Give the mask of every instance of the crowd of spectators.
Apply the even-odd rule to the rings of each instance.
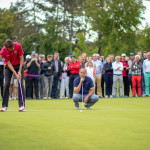
[[[143,53],[139,51],[135,56],[134,53],[130,53],[130,57],[127,57],[126,54],[121,54],[121,56],[115,56],[111,53],[105,60],[103,56],[95,53],[91,56],[86,57],[86,52],[77,58],[73,55],[72,51],[64,60],[65,61],[60,61],[59,54],[60,53],[56,52],[52,55],[48,55],[45,59],[45,55],[42,54],[38,55],[34,50],[31,55],[27,55],[24,62],[24,75],[26,99],[57,99],[72,98],[74,91],[74,81],[79,75],[79,71],[81,68],[85,68],[87,76],[91,78],[95,87],[95,92],[100,98],[104,98],[128,97],[132,96],[133,97],[137,96],[148,97],[150,93],[150,52],[143,51]],[[11,83],[9,91],[9,100],[16,100],[18,96],[18,86],[16,76],[12,75]],[[4,73],[5,69],[5,65],[3,59],[0,54],[0,80],[1,94],[3,97]]]

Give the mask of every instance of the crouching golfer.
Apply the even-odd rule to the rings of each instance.
[[[82,85],[83,87],[83,98],[85,105],[84,105],[87,109],[91,109],[91,105],[92,107],[99,99],[99,97],[93,93],[95,93],[95,91],[92,79],[91,78],[86,76],[86,70],[82,68],[81,70],[80,68],[79,75],[76,79],[75,77],[74,84],[74,90],[75,94],[73,96],[73,100],[75,104],[75,109],[79,109],[79,102],[82,102]]]
[[[19,91],[19,111],[25,111],[25,99],[24,95],[23,78],[23,72],[22,68],[24,60],[23,55],[24,53],[20,44],[12,41],[9,39],[7,39],[4,44],[4,46],[1,51],[1,54],[2,56],[5,60],[6,65],[5,70],[5,85],[4,89],[2,105],[2,109],[0,111],[3,112],[7,111],[9,95],[9,90],[11,78],[13,73],[14,73],[18,81],[22,81],[20,82]]]

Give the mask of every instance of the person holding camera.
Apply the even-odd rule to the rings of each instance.
[[[38,89],[39,75],[39,71],[40,65],[39,60],[36,59],[35,54],[36,54],[34,50],[31,55],[31,59],[28,60],[26,64],[27,64],[28,72],[28,78],[27,76],[28,84],[28,88],[27,86],[28,92],[27,90],[28,94],[27,93],[28,97],[27,99],[31,99],[33,91],[33,85],[34,87],[35,95],[36,99],[39,99]]]

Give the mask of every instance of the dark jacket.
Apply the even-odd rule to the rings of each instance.
[[[58,76],[61,76],[62,74],[62,69],[61,62],[62,61],[58,60]],[[54,64],[55,65],[55,60],[53,59],[52,61]],[[55,67],[55,68],[56,68],[57,67]]]
[[[65,70],[65,71],[67,74],[67,76],[70,76],[69,65],[68,63],[67,70]],[[64,73],[64,70],[65,69],[63,69],[65,64],[63,64],[62,67],[62,73]]]
[[[107,74],[112,75],[113,75],[112,63],[108,64],[109,63],[105,63],[103,67],[104,73],[105,71],[104,75],[109,75]]]
[[[44,76],[48,76],[46,77],[53,75],[54,75],[55,71],[55,66],[53,62],[51,61],[52,62],[46,61],[48,62],[44,63],[43,64],[42,70],[44,71]],[[51,68],[49,71],[48,67],[52,67]]]

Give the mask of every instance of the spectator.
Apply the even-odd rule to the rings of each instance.
[[[143,67],[142,69],[141,78],[141,84],[142,96],[145,97],[145,83],[143,71]],[[139,60],[142,64],[143,65],[144,58],[143,60],[142,56],[142,52],[140,51],[138,51],[138,55],[140,56],[140,60]]]
[[[109,54],[111,55],[107,56],[111,58],[111,63],[115,62],[114,59],[114,54]]]
[[[113,77],[113,71],[112,67],[111,58],[109,57],[107,57],[106,62],[104,65],[103,69],[104,71],[104,77],[106,85],[106,94],[105,98],[109,98],[108,97],[112,98],[112,91]]]
[[[89,67],[87,65],[88,62],[92,62],[92,68],[93,66],[96,70],[96,65],[94,64],[92,60],[92,56],[89,56],[85,65],[85,67]]]
[[[61,63],[59,59],[59,52],[55,52],[54,55],[54,59],[51,61],[53,62],[55,66],[55,70],[53,82],[52,89],[51,98],[59,98],[59,93],[57,93],[58,89],[57,91],[58,87],[58,81],[61,80],[61,73],[62,75],[61,68]]]
[[[70,59],[72,55],[74,55],[72,51],[71,53],[70,51],[69,55]]]
[[[93,82],[94,87],[95,85],[96,71],[97,70],[93,67],[93,63],[92,62],[88,62],[87,65],[86,70],[87,76],[91,78]]]
[[[149,95],[150,88],[149,90],[150,86],[150,52],[148,52],[147,54],[147,58],[148,59],[144,60],[143,65],[143,70],[145,82],[145,91],[147,98]]]
[[[141,96],[141,75],[142,63],[138,60],[140,60],[140,56],[138,55],[136,55],[135,58],[135,62],[133,62],[131,67],[132,75],[132,96],[135,97],[136,91],[136,85],[138,88],[138,96]]]
[[[104,71],[102,68],[102,75],[101,81],[102,95],[103,99],[104,97],[104,81],[105,83],[104,75]],[[100,60],[102,64],[102,67],[103,69],[104,63],[105,65],[104,60],[104,56],[100,56],[99,60]]]
[[[125,97],[129,97],[129,85],[128,74],[129,66],[128,61],[125,60],[126,54],[122,54],[121,57],[122,55],[122,60],[121,61],[123,65],[123,69],[122,73],[123,77],[124,89],[124,95]]]
[[[31,59],[31,56],[29,55],[26,56],[26,61],[24,63],[24,73],[25,87],[25,91],[26,99],[28,97],[27,94],[27,89],[28,85],[27,87],[28,83],[27,77],[28,75],[28,70],[26,64],[29,59]]]
[[[132,64],[134,61],[134,53],[130,53],[130,60],[128,61],[129,67],[130,68],[128,73],[129,87],[129,92],[130,90],[130,86],[132,90],[132,73],[131,68]]]
[[[112,62],[113,72],[113,91],[112,89],[113,98],[116,98],[117,94],[116,92],[117,86],[117,80],[119,83],[119,91],[120,97],[123,97],[123,87],[122,89],[123,78],[122,73],[123,69],[123,65],[120,61],[120,56],[116,56],[116,60],[113,64]]]
[[[80,56],[79,55],[78,60],[80,63],[80,69],[83,68],[85,68],[85,65],[84,60],[82,56]]]
[[[126,56],[125,59],[128,63],[129,60],[129,57]]]
[[[31,59],[27,61],[28,75],[27,79],[28,81],[28,88],[27,86],[28,90],[28,98],[26,99],[31,99],[32,95],[33,87],[34,84],[34,87],[36,99],[39,99],[38,89],[39,87],[38,88],[39,76],[39,67],[40,69],[39,59],[38,61],[35,57],[35,53],[33,50],[31,57],[32,57]]]
[[[66,57],[65,59],[65,63],[66,64],[62,65],[62,72],[61,87],[61,98],[60,96],[61,100],[64,96],[64,92],[66,88],[66,97],[64,98],[68,99],[69,97],[69,78],[70,74],[69,69],[70,57]]]
[[[86,61],[87,55],[86,53],[83,53],[82,56],[84,64],[88,61]]]
[[[144,51],[143,54],[143,58],[144,60],[147,59],[147,51]]]
[[[96,81],[95,82],[97,86],[97,95],[100,97],[102,97],[101,86],[101,81],[102,71],[103,65],[102,67],[102,62],[99,61],[97,55],[98,54],[93,54],[93,63],[95,64],[96,68]]]
[[[69,65],[70,76],[69,81],[69,94],[71,99],[73,95],[73,83],[75,78],[79,76],[80,64],[80,62],[75,60],[77,59],[76,58],[73,54],[71,57],[71,61]]]
[[[3,61],[2,57],[0,53],[0,80],[1,94],[2,99],[3,97],[3,90],[4,76],[4,59]]]
[[[40,99],[43,99],[44,98],[44,70],[43,70],[43,64],[45,63],[45,55],[43,55],[41,54],[41,55],[39,55],[40,70],[39,70],[39,91],[40,91]],[[44,58],[44,60],[43,59]],[[44,62],[43,62],[44,61]]]
[[[44,99],[51,99],[51,94],[52,90],[53,80],[55,72],[55,66],[53,62],[52,63],[52,58],[53,56],[52,55],[48,55],[47,58],[47,62],[43,64],[44,78]],[[49,84],[48,95],[47,97],[47,88]]]

